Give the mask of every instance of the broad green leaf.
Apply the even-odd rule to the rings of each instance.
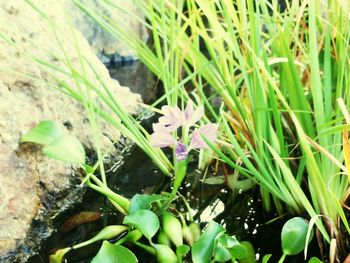
[[[151,195],[143,195],[137,194],[133,196],[130,202],[129,213],[130,214],[131,214],[136,211],[141,209],[148,210],[151,208],[151,204],[156,201],[166,200],[167,199],[165,196],[153,194]]]
[[[21,142],[29,142],[46,145],[51,143],[52,142],[56,139],[64,135],[59,126],[56,122],[47,120],[41,122],[27,133],[21,137]]]
[[[182,245],[178,247],[177,246],[176,253],[176,254],[178,258],[179,262],[182,262],[182,259],[190,250],[191,249],[190,246],[186,245]]]
[[[227,248],[233,248],[233,247],[238,245],[240,244],[238,240],[234,237],[230,236],[226,234],[223,235],[222,235],[218,238],[218,242],[222,245]]]
[[[242,245],[240,243],[235,237],[224,234],[225,235],[221,235],[218,239],[218,246],[219,244],[221,245],[228,250],[233,258],[238,259],[244,258],[247,254],[247,252],[246,248]]]
[[[75,137],[70,135],[65,135],[58,138],[43,148],[43,153],[49,157],[58,160],[65,162],[79,164],[85,164],[85,152],[83,147],[79,140]]]
[[[141,231],[144,236],[150,240],[156,233],[158,230],[160,225],[159,220],[156,214],[151,211],[147,210],[142,210],[142,209],[137,211],[132,214],[128,215],[124,218],[123,224],[127,224],[128,225],[133,226]]]
[[[324,262],[315,257],[313,257],[307,262],[310,263],[322,263]]]
[[[122,246],[109,243],[108,241],[104,241],[99,251],[96,256],[92,259],[91,263],[134,263],[138,262],[138,261],[135,255],[128,249]]]
[[[250,242],[246,241],[243,241],[239,243],[246,248],[246,256],[239,259],[239,262],[242,263],[256,263],[256,257],[255,252],[253,246]]]
[[[218,243],[215,248],[214,255],[215,260],[219,262],[225,262],[231,259],[232,257],[229,251],[229,250],[219,243]]]
[[[283,252],[287,255],[295,255],[299,253],[304,249],[306,241],[306,237],[308,229],[308,224],[305,219],[304,219],[300,217],[294,217],[286,222],[283,227],[281,235],[282,247]]]
[[[217,235],[225,230],[221,225],[213,221],[210,221],[207,228],[205,231],[198,240],[199,241],[196,241],[192,247],[192,259],[194,263],[208,263],[212,257],[216,239]]]
[[[50,255],[49,258],[49,262],[52,263],[62,263],[64,257],[66,253],[67,253],[73,248],[68,247],[66,248],[57,250],[56,252],[55,250],[55,253]]]

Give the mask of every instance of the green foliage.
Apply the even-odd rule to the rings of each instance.
[[[49,262],[52,263],[59,263],[63,262],[63,259],[66,253],[67,253],[73,248],[66,247],[68,248],[60,249],[59,249],[49,256]]]
[[[308,230],[309,225],[308,224],[303,218],[299,217],[294,217],[286,222],[283,227],[282,230],[281,234],[282,248],[284,254],[289,255],[295,255],[301,252],[308,244],[306,244],[306,238]],[[312,238],[310,238],[309,241],[310,242]]]
[[[192,259],[194,263],[208,263],[212,257],[214,251],[216,238],[218,234],[224,231],[223,227],[217,223],[213,221],[210,221],[205,231],[197,241],[193,244],[192,249]]]
[[[65,135],[60,128],[56,122],[52,121],[42,121],[36,126],[32,129],[26,134],[21,137],[21,142],[31,142],[45,145],[43,149],[43,153],[49,157],[58,160],[69,163],[80,164],[82,165],[85,164],[85,151],[79,140],[75,137],[70,135]]]
[[[173,250],[169,247],[165,245],[159,244],[155,244],[154,247],[156,250],[157,261],[160,263],[178,263],[178,259],[176,255]]]
[[[142,209],[136,211],[132,214],[125,216],[123,223],[134,227],[140,230],[144,236],[150,240],[152,239],[152,238],[157,232],[160,226],[159,220],[156,214],[151,211]]]
[[[324,262],[315,257],[313,257],[307,262],[310,263],[322,263]]]
[[[85,151],[82,145],[79,140],[75,137],[70,135],[65,135],[58,138],[53,141],[48,145],[43,148],[43,153],[49,157],[58,160],[69,163],[81,164],[85,164]]]
[[[155,194],[149,195],[143,195],[137,194],[133,196],[130,202],[129,213],[131,214],[136,211],[141,209],[148,210],[150,209],[153,202],[159,201],[163,201],[167,199],[167,197],[160,195]]]
[[[59,126],[56,122],[48,120],[41,122],[32,129],[26,134],[21,137],[21,142],[29,142],[46,145],[51,143],[52,142],[56,139],[64,135]]]
[[[135,255],[128,249],[122,246],[109,243],[108,241],[104,241],[99,251],[96,256],[92,259],[91,263],[134,263],[138,262],[138,261]]]
[[[128,227],[127,226],[119,225],[109,225],[102,229],[100,232],[90,239],[83,242],[75,245],[71,248],[76,249],[77,249],[91,244],[99,241],[112,239],[113,238],[117,237],[124,232],[127,231]]]

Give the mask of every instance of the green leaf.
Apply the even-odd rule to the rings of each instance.
[[[136,211],[141,209],[148,210],[151,208],[151,204],[156,201],[166,200],[167,199],[165,196],[153,194],[151,195],[143,195],[137,194],[133,196],[130,202],[129,213],[130,214],[131,214]]]
[[[247,254],[247,252],[246,248],[242,245],[240,243],[235,237],[224,234],[225,235],[221,235],[218,239],[218,246],[219,244],[221,245],[225,248],[227,248],[233,258],[238,259],[244,258]]]
[[[249,241],[243,241],[239,243],[246,248],[246,256],[239,259],[240,263],[254,263],[258,262],[256,260],[255,253],[254,249],[252,245]]]
[[[52,263],[60,263],[62,262],[65,255],[65,254],[69,252],[72,248],[68,247],[66,248],[60,249],[56,251],[55,252],[55,253],[50,255],[49,258],[49,262]]]
[[[49,157],[58,160],[69,163],[84,164],[85,162],[85,152],[83,147],[79,140],[75,137],[70,135],[65,135],[58,138],[45,147],[43,149],[43,153]]]
[[[182,245],[178,247],[177,246],[176,253],[176,254],[179,260],[179,262],[182,262],[182,258],[190,251],[190,247],[187,245]]]
[[[217,223],[213,221],[210,221],[207,228],[205,231],[198,240],[199,241],[196,241],[192,247],[192,259],[194,263],[205,263],[209,262],[212,257],[215,244],[215,242],[217,235],[225,230],[222,226]]]
[[[286,222],[282,229],[281,237],[282,243],[282,248],[283,252],[287,255],[295,255],[299,253],[304,249],[306,241],[306,237],[308,229],[308,224],[305,219],[304,219],[300,217],[294,217]]]
[[[313,257],[307,262],[310,263],[322,263],[324,262],[315,257]]]
[[[267,263],[270,258],[271,258],[272,254],[268,254],[264,255],[264,257],[262,259],[262,263]]]
[[[91,263],[134,263],[138,262],[138,261],[135,255],[128,249],[122,246],[109,243],[108,241],[104,241],[99,251],[96,256],[92,259]]]
[[[156,233],[158,230],[160,225],[159,220],[156,214],[151,211],[147,210],[143,210],[141,209],[125,217],[123,223],[128,225],[133,226],[141,231],[144,236],[150,240]]]
[[[22,136],[20,141],[23,142],[30,142],[40,144],[49,144],[59,137],[63,136],[63,132],[61,130],[59,126],[56,122],[47,120],[48,121],[43,121],[41,122],[26,134]]]
[[[219,262],[225,262],[231,259],[232,257],[230,253],[227,248],[226,248],[222,245],[219,242],[215,248],[214,255],[215,260]]]

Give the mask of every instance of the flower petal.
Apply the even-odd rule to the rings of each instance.
[[[176,106],[175,107],[169,106],[165,105],[167,106],[163,106],[161,110],[162,110],[163,116],[159,118],[159,123],[167,127],[172,131],[176,130],[178,128],[182,125],[183,121],[183,114],[181,110]]]
[[[197,129],[196,128],[192,134],[192,138],[190,144],[190,149],[202,149],[209,148],[208,146],[202,138],[201,135],[207,138],[210,142],[214,142],[215,141],[217,137],[218,125],[216,124],[207,124]]]
[[[193,102],[190,100],[189,100],[186,106],[184,113],[184,124],[188,126],[192,126],[202,118],[204,114],[204,110],[202,106],[198,107],[195,111],[193,107]]]
[[[158,131],[151,134],[151,145],[154,147],[161,147],[161,148],[175,145],[176,144],[176,140],[175,139],[171,134],[171,133],[164,131]]]

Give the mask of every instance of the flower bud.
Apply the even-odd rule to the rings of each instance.
[[[164,231],[169,238],[175,245],[177,247],[183,245],[183,239],[182,226],[180,222],[175,216],[168,212],[165,212],[163,215],[163,227]]]
[[[173,250],[169,247],[165,245],[159,244],[155,244],[154,247],[156,251],[157,259],[158,263],[178,263],[178,260],[176,255]]]

